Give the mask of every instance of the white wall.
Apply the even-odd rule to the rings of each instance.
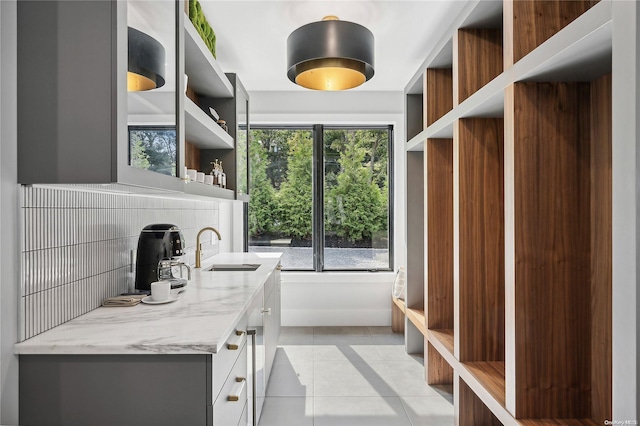
[[[390,272],[378,273],[346,273],[327,272],[323,273],[307,272],[286,272],[282,272],[282,326],[389,326],[391,315],[390,303],[391,291],[395,274]]]
[[[16,19],[16,2],[12,0],[2,0],[0,4],[0,91],[2,95],[0,99],[0,215],[2,226],[0,226],[0,238],[3,242],[0,247],[0,318],[0,423],[4,425],[18,425],[18,359],[13,353],[13,345],[17,340],[17,308],[19,275],[18,210],[17,161],[17,123],[16,108],[17,104],[16,45],[17,24]]]
[[[251,124],[356,124],[369,125],[392,124],[394,128],[394,204],[395,208],[394,233],[394,270],[406,264],[405,223],[405,158],[404,97],[402,92],[364,92],[360,91],[330,92],[250,92]],[[318,273],[286,272],[282,273],[282,321],[284,326],[359,325],[391,325],[391,290],[395,273],[336,273],[332,272]]]

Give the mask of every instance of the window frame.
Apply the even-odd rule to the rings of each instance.
[[[304,125],[263,125],[251,124],[251,130],[303,130],[312,132],[313,153],[312,164],[312,233],[313,267],[308,269],[290,268],[283,267],[284,271],[299,272],[389,272],[394,271],[394,245],[395,237],[394,228],[395,206],[394,202],[395,196],[394,161],[393,149],[394,143],[394,124],[380,125],[370,125],[366,124],[354,125],[326,125],[322,124]],[[388,152],[387,168],[388,184],[388,210],[389,266],[385,268],[350,268],[346,269],[324,268],[324,235],[325,231],[324,212],[324,179],[325,175],[324,164],[324,130],[387,130],[388,136],[387,146]],[[250,237],[247,229],[247,252]],[[245,215],[248,219],[248,207]]]

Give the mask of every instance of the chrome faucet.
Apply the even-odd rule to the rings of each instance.
[[[220,234],[219,231],[212,227],[206,227],[204,228],[203,228],[198,232],[196,241],[195,268],[201,268],[201,257],[202,253],[200,239],[201,234],[206,231],[210,231],[214,232],[217,236],[219,241],[220,240],[222,239]]]

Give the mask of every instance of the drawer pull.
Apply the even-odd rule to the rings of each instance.
[[[278,264],[276,268],[278,270],[282,270],[282,265],[280,264]]]
[[[242,346],[243,339],[246,331],[236,330],[236,339],[233,341],[229,341],[227,344],[227,348],[230,350],[238,350],[240,346]]]
[[[236,384],[230,395],[228,397],[228,401],[239,401],[241,395],[243,391],[246,384],[246,379],[243,377],[237,377],[236,380]]]
[[[263,308],[261,312],[264,314],[266,313],[267,315],[271,315],[271,308]]]

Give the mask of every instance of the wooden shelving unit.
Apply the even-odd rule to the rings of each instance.
[[[407,133],[408,189],[412,203],[423,201],[423,217],[413,205],[407,219],[413,248],[423,243],[422,263],[412,257],[406,272],[423,278],[408,283],[407,320],[424,336],[425,380],[430,384],[453,384],[457,425],[595,425],[613,419],[612,370],[612,142],[612,93],[615,77],[612,72],[613,18],[612,1],[506,0],[499,2],[477,2],[467,7],[438,45],[441,51],[431,53],[407,86],[407,118],[411,117],[411,131]],[[412,178],[418,170],[424,173],[424,181]],[[416,117],[422,114],[422,129]]]

